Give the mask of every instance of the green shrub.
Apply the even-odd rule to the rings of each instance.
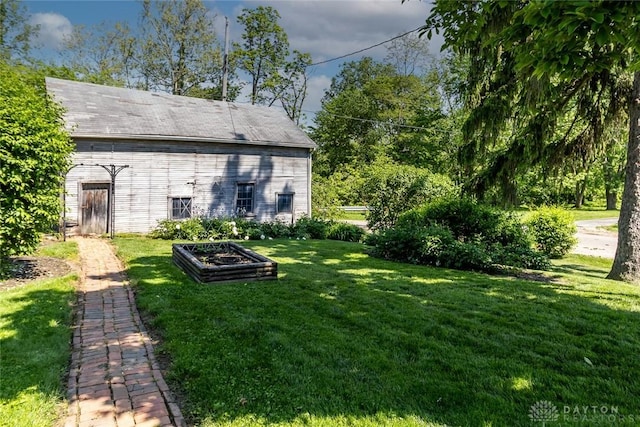
[[[252,227],[246,229],[243,235],[244,236],[248,236],[250,240],[258,240],[262,239],[266,237],[263,232],[258,223]]]
[[[310,218],[305,216],[298,219],[293,228],[292,236],[302,238],[302,237],[322,240],[327,238],[328,229],[331,222],[329,221],[317,218]]]
[[[397,226],[369,235],[365,243],[372,246],[371,255],[391,260],[419,264],[424,264],[440,266],[443,261],[443,255],[447,247],[453,244],[454,240],[452,233],[447,228],[438,226],[426,227],[411,227]]]
[[[450,196],[457,194],[457,190],[451,180],[443,175],[431,173],[427,170],[405,165],[384,164],[384,165],[373,165],[367,173],[363,193],[369,210],[367,214],[368,225],[370,229],[374,230],[390,228],[394,225],[400,214],[416,206],[440,197]]]
[[[526,223],[530,230],[535,242],[536,248],[547,255],[552,258],[560,258],[567,254],[576,243],[577,241],[575,237],[576,229],[573,216],[571,213],[563,209],[555,207],[543,207],[532,213]]]
[[[316,239],[329,239],[357,242],[362,240],[365,231],[354,225],[315,218],[301,217],[296,223],[291,225],[276,221],[260,223],[242,218],[212,218],[194,217],[184,220],[165,220],[159,221],[157,226],[149,233],[152,238],[172,240],[182,239],[193,240],[206,240],[245,239],[256,240],[272,238],[281,238],[292,237]]]
[[[60,218],[60,192],[64,177],[70,165],[70,157],[74,148],[68,133],[62,125],[63,110],[47,93],[43,76],[24,68],[10,66],[6,61],[0,60],[0,175],[0,278],[8,264],[7,259],[12,256],[32,253],[38,246],[42,232],[50,231]],[[6,30],[3,16],[1,33],[3,37]],[[5,13],[5,1],[0,9]]]
[[[337,240],[351,242],[360,242],[363,238],[366,233],[363,229],[355,225],[341,222],[335,222],[330,225],[327,234],[327,238],[333,240]]]
[[[260,224],[261,229],[265,237],[278,238],[285,238],[291,236],[291,225],[284,223],[280,221],[272,221],[270,222],[265,222]]]
[[[424,228],[412,228],[399,226],[379,231],[371,235],[366,239],[365,243],[372,246],[370,253],[373,256],[395,261],[407,262],[417,264],[428,264],[428,262],[424,262],[421,256],[422,242],[427,233]]]
[[[410,210],[401,215],[398,220],[398,226],[425,226],[438,224],[447,227],[457,239],[467,240],[479,237],[487,237],[496,230],[501,219],[499,213],[491,207],[478,204],[468,199],[441,199]]]
[[[495,271],[497,267],[485,246],[474,242],[463,242],[455,239],[448,227],[434,226],[412,228],[403,226],[398,226],[379,232],[374,239],[376,246],[371,250],[372,255],[391,260],[416,264],[429,265],[465,270],[488,271]]]
[[[160,239],[172,240],[177,239],[178,230],[177,226],[180,222],[173,220],[167,219],[158,221],[158,225],[151,231],[149,235],[153,238]]]
[[[200,218],[190,218],[180,222],[180,223],[175,226],[179,230],[177,238],[182,239],[193,240],[193,241],[205,239],[207,236],[201,220]]]
[[[495,262],[493,255],[497,255],[496,251],[492,253],[486,245],[481,244],[474,242],[462,242],[455,239],[451,245],[447,246],[443,253],[442,265],[446,267],[462,270],[469,270],[490,272],[494,272],[498,270],[500,264]]]
[[[229,228],[225,224],[227,222],[224,218],[207,217],[205,218],[199,218],[205,231],[206,237],[208,239],[212,239],[216,240],[228,237],[227,234],[226,228]]]
[[[516,245],[494,245],[490,251],[494,256],[497,263],[503,266],[512,266],[531,269],[542,270],[547,270],[552,266],[547,255],[539,251],[530,249],[532,248]]]
[[[468,199],[441,199],[418,207],[404,213],[398,218],[398,225],[417,227],[421,226],[440,225],[447,227],[456,239],[462,241],[468,241],[479,240],[490,245],[496,243],[504,246],[515,244],[526,247],[531,246],[532,241],[520,219],[515,213],[507,212],[485,205],[480,204]]]
[[[367,243],[374,245],[372,255],[399,261],[447,267],[465,270],[474,270],[490,272],[498,271],[506,267],[545,269],[550,265],[545,254],[532,249],[532,241],[518,216],[467,200],[448,199],[434,202],[411,210],[401,215],[394,227],[380,232],[367,239]]]

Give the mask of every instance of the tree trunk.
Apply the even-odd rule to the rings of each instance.
[[[606,201],[606,210],[616,210],[617,208],[617,192],[607,187],[606,189],[605,187]]]
[[[583,204],[584,199],[584,195],[586,187],[586,177],[584,180],[576,182],[575,195],[575,208],[577,209],[581,209]]]
[[[622,280],[633,282],[640,282],[640,71],[635,71],[634,76],[633,88],[629,110],[629,116],[630,124],[624,187],[618,225],[618,243],[614,262],[608,277],[609,279]]]

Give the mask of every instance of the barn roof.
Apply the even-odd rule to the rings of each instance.
[[[315,143],[280,110],[268,107],[209,100],[78,82],[46,77],[47,91],[66,109],[65,124],[75,138],[128,139],[167,141],[223,142],[241,144],[315,148]]]

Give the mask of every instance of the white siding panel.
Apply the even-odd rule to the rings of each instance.
[[[276,214],[276,193],[285,192],[295,193],[294,202],[295,217],[307,213],[308,198],[307,167],[308,150],[296,148],[243,146],[226,144],[182,143],[167,143],[132,141],[107,142],[99,141],[76,141],[77,150],[73,158],[74,164],[84,164],[75,167],[67,174],[66,191],[67,221],[79,221],[80,209],[79,189],[82,182],[111,182],[109,173],[95,164],[111,165],[130,165],[116,176],[115,208],[116,232],[147,232],[157,225],[158,221],[169,217],[169,197],[192,197],[194,206],[199,212],[219,216],[228,216],[235,212],[236,183],[251,182],[256,183],[255,204],[256,219],[261,221],[274,219]]]

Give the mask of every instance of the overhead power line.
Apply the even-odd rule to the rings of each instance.
[[[382,120],[368,119],[350,116],[331,113],[326,111],[324,113],[330,116],[338,118],[375,124],[378,125],[391,127],[425,131],[429,130],[428,128],[420,126],[407,125],[390,120]],[[303,112],[308,113],[312,113],[316,114],[320,111],[302,110]]]
[[[307,67],[315,66],[320,65],[331,62],[361,53],[374,48],[380,46],[397,39],[401,38],[419,30],[423,27],[421,26],[414,29],[386,40],[370,46],[350,53],[333,58],[321,61],[307,65]]]

